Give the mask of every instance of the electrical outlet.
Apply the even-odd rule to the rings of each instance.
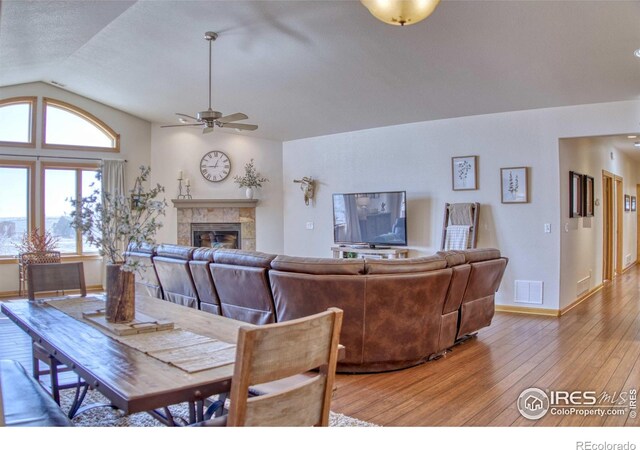
[[[314,222],[306,222],[306,228],[307,230],[311,230],[314,229]]]
[[[547,233],[551,233],[551,224],[549,223],[545,223],[544,226],[544,232]]]

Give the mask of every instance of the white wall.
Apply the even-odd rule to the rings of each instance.
[[[284,212],[285,254],[329,257],[332,243],[332,194],[338,192],[406,190],[408,199],[408,237],[412,255],[429,254],[439,249],[445,202],[481,202],[478,247],[498,247],[510,259],[497,299],[497,304],[514,305],[514,280],[539,280],[544,282],[544,301],[540,308],[556,309],[574,299],[560,299],[560,229],[565,216],[561,216],[559,174],[559,138],[579,136],[617,134],[637,130],[640,119],[640,102],[632,101],[495,114],[417,123],[291,141],[283,143]],[[499,168],[529,166],[530,200],[529,204],[501,204]],[[479,189],[474,191],[451,191],[451,156],[479,155]],[[318,182],[315,204],[305,207],[299,187],[291,181],[302,176],[313,176]],[[543,233],[545,223],[551,223],[551,234]],[[305,222],[314,222],[314,230],[305,230]]]
[[[636,188],[639,178],[638,164],[615,148],[603,145],[595,145],[577,137],[576,139],[561,139],[560,144],[560,196],[561,216],[563,231],[561,241],[561,282],[560,309],[568,306],[580,293],[577,282],[590,276],[587,288],[592,290],[603,282],[603,254],[602,171],[606,170],[623,178],[623,193],[636,197]],[[594,198],[599,200],[600,205],[594,206],[594,217],[569,218],[569,170],[594,177]],[[635,212],[623,212],[623,264],[627,266],[637,261],[637,221]],[[630,254],[630,262],[625,264],[625,258]]]
[[[0,98],[8,98],[20,96],[38,96],[37,115],[36,149],[4,146],[0,147],[0,154],[55,156],[114,159],[124,159],[128,160],[127,169],[127,176],[128,186],[132,188],[137,172],[137,167],[141,165],[149,165],[150,161],[151,126],[149,122],[81,96],[76,95],[65,90],[43,83],[38,82],[0,88]],[[41,149],[42,96],[61,100],[79,107],[102,120],[120,135],[121,153],[106,152]],[[18,291],[18,273],[17,264],[0,264],[0,292],[13,291]],[[87,286],[102,285],[102,274],[100,260],[87,260],[85,264],[85,273]],[[21,158],[13,156],[0,156],[0,158],[16,160]],[[40,188],[39,182],[36,187],[38,193]],[[46,161],[56,161],[47,157]],[[24,160],[33,161],[32,157]]]
[[[169,206],[157,237],[158,243],[175,243],[177,239],[177,226],[176,211],[170,200],[176,198],[178,193],[177,171],[183,170],[183,176],[191,180],[191,194],[194,199],[222,199],[245,198],[245,189],[239,189],[233,179],[234,175],[244,175],[244,165],[253,158],[258,172],[270,180],[253,196],[259,200],[256,210],[256,250],[271,253],[283,253],[282,182],[282,146],[280,142],[227,133],[217,130],[209,134],[203,134],[199,128],[162,128],[156,124],[152,128],[151,162],[152,168],[152,181],[164,185],[166,189],[166,198]],[[205,153],[214,150],[220,150],[226,153],[231,162],[231,172],[225,180],[215,183],[205,180],[200,173],[200,162]]]

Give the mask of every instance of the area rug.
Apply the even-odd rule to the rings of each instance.
[[[76,426],[85,427],[161,427],[165,425],[146,413],[137,413],[124,416],[121,411],[106,407],[98,407],[87,411],[71,420]],[[338,413],[330,412],[330,427],[377,427],[377,425],[350,417]],[[188,416],[187,403],[168,407],[178,423],[182,423]],[[94,404],[105,404],[109,402],[105,397],[95,390],[90,390],[84,400],[83,405]],[[68,411],[73,401],[75,390],[71,389],[61,392],[61,406],[64,411]]]

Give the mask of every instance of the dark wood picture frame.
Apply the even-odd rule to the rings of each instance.
[[[584,217],[594,217],[594,178],[587,175],[583,175],[583,184],[584,182],[583,191],[584,203],[582,212]]]
[[[636,198],[635,196],[631,196],[631,211],[636,211]]]
[[[626,194],[624,196],[624,211],[630,211],[631,209],[631,199],[630,195]]]
[[[569,192],[569,198],[570,202],[569,215],[572,218],[577,217],[581,217],[583,214],[583,186],[582,175],[576,172],[570,171],[569,174],[570,179]]]

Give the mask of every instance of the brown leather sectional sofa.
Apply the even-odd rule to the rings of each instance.
[[[147,264],[147,270],[136,277],[136,289],[142,293],[209,312],[256,324],[263,324],[289,320],[323,311],[332,306],[341,308],[344,312],[341,340],[346,352],[338,367],[341,372],[361,373],[394,370],[416,365],[442,353],[467,336],[490,324],[494,313],[494,299],[508,261],[497,249],[481,249],[441,252],[433,256],[394,260],[305,258],[226,249],[195,248],[164,244],[157,247],[129,248],[128,256]]]

